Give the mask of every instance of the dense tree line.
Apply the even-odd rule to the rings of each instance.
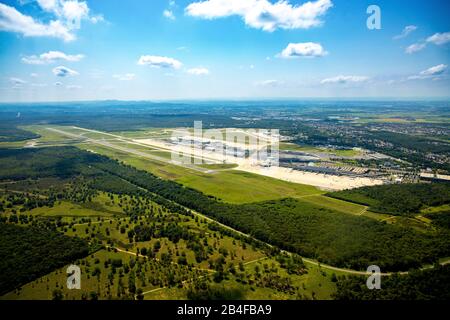
[[[65,236],[58,232],[50,229],[35,226],[31,227],[24,227],[0,222],[0,295],[42,276],[75,260],[87,256],[89,252],[89,248],[87,242],[78,238]]]
[[[415,270],[406,275],[401,275],[397,274],[387,277],[381,277],[381,290],[369,290],[366,285],[366,277],[344,276],[337,278],[337,291],[334,299],[343,300],[435,300],[450,301],[450,265],[445,266],[435,266],[435,268],[427,270]]]
[[[134,190],[135,195],[149,198],[172,212],[190,215],[190,210],[198,211],[234,228],[249,234],[262,241],[270,243],[284,249],[334,265],[359,269],[364,269],[371,264],[376,264],[387,270],[402,270],[419,266],[424,263],[434,262],[438,257],[450,255],[450,246],[449,235],[441,230],[437,235],[420,233],[413,230],[394,225],[389,225],[364,217],[353,216],[322,208],[311,204],[290,199],[238,205],[220,202],[207,196],[196,190],[185,187],[175,182],[161,179],[147,172],[125,165],[106,157],[82,151],[78,149],[65,147],[33,150],[21,150],[9,151],[8,159],[15,159],[15,166],[26,163],[22,166],[35,175],[47,175],[43,168],[56,175],[61,174],[65,176],[70,173],[90,177],[94,181],[100,177],[114,181],[111,185],[107,183],[95,184],[96,189],[112,192],[119,188],[119,179]],[[441,189],[437,190],[433,189],[433,193],[428,193],[430,198],[442,194]],[[4,175],[9,175],[0,169],[0,178]],[[55,172],[52,163],[60,168]],[[439,199],[427,202],[435,204]],[[31,160],[34,166],[28,165]]]
[[[39,138],[40,136],[32,132],[28,131],[18,128],[14,124],[7,121],[6,122],[2,120],[2,123],[0,123],[0,142],[9,142],[20,141]]]
[[[450,203],[450,183],[444,183],[396,184],[365,187],[360,188],[329,193],[328,196],[343,200],[370,206],[370,210],[383,213],[408,216],[419,213],[421,209],[430,206],[437,206]]]
[[[140,187],[151,191],[186,207],[211,216],[221,222],[252,235],[256,238],[285,249],[335,265],[363,269],[369,265],[375,263],[389,270],[400,270],[418,266],[426,262],[432,262],[439,257],[450,253],[449,235],[436,236],[418,233],[410,229],[384,224],[365,217],[356,217],[320,208],[311,204],[301,203],[292,199],[252,204],[233,205],[216,201],[193,189],[185,187],[174,182],[160,179],[148,173],[129,166],[118,166],[110,167],[111,163],[102,162],[95,164],[104,170],[116,175]]]
[[[433,224],[434,225],[439,227],[444,228],[450,229],[450,211],[446,210],[448,211],[442,211],[430,213],[426,214],[425,217],[431,219]]]
[[[241,289],[228,287],[221,285],[215,284],[211,284],[207,281],[200,279],[201,280],[196,280],[193,284],[189,286],[187,293],[187,298],[190,300],[204,301],[217,300],[244,300],[244,293]]]

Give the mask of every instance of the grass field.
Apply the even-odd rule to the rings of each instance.
[[[316,147],[307,145],[299,145],[292,143],[280,143],[280,150],[289,151],[297,151],[309,153],[322,153],[327,154],[344,157],[353,157],[361,155],[361,150],[352,149],[344,150],[325,148]]]
[[[421,210],[421,212],[422,214],[433,213],[444,211],[450,211],[450,204],[446,204],[444,205],[432,207],[429,207]]]
[[[30,214],[34,215],[47,216],[57,216],[80,217],[111,217],[115,213],[111,211],[109,212],[103,209],[99,208],[95,210],[86,206],[83,206],[65,201],[55,204],[52,208],[44,207],[36,208],[30,211]]]
[[[5,142],[0,142],[0,148],[21,148],[25,146],[29,140],[26,140],[24,141]]]
[[[137,259],[128,253],[101,250],[77,263],[81,266],[81,290],[70,290],[66,288],[66,274],[67,266],[57,270],[1,297],[1,300],[52,300],[55,289],[61,292],[64,300],[70,300],[91,299],[91,293],[95,292],[99,299],[107,299],[114,298],[120,289],[119,281],[126,288],[129,282],[129,273],[118,272],[111,276],[110,268],[105,268],[104,264],[108,259],[115,260],[119,259],[126,265]],[[264,265],[276,266],[277,270],[276,274],[290,278],[293,285],[299,288],[295,294],[283,292],[270,288],[264,288],[254,285],[238,283],[233,275],[219,284],[212,283],[213,286],[233,288],[243,293],[243,298],[250,300],[265,300],[272,299],[277,300],[296,299],[300,297],[304,299],[331,299],[336,289],[335,283],[330,280],[333,273],[316,266],[307,266],[308,274],[300,275],[288,275],[286,271],[280,268],[278,263],[272,259],[266,259],[252,262],[245,265],[245,271],[249,278],[255,275],[255,266],[264,271]],[[187,299],[187,286],[166,286],[162,284],[154,285],[149,282],[153,270],[159,272],[158,267],[162,267],[158,263],[152,262],[144,262],[142,258],[138,258],[142,264],[147,267],[144,276],[136,277],[136,284],[144,293],[144,300],[156,300],[169,299],[174,300]],[[185,279],[188,281],[209,274],[201,271],[194,271],[189,273],[190,278]],[[96,269],[101,272],[95,275]]]
[[[311,203],[328,208],[336,210],[342,212],[356,215],[360,215],[365,212],[367,207],[361,205],[348,202],[336,199],[321,195],[315,195],[311,196],[306,196],[300,199],[303,201]]]
[[[287,197],[301,197],[306,195],[323,193],[315,187],[304,185],[291,183],[267,177],[257,175],[240,171],[231,170],[218,172],[211,174],[205,174],[197,173],[193,175],[188,175],[175,179],[176,181],[210,195],[216,196],[224,201],[234,203],[241,203],[254,202],[277,199]]]
[[[234,170],[230,170],[211,173],[204,173],[191,169],[175,165],[168,162],[162,162],[132,155],[105,147],[87,144],[80,144],[79,147],[84,149],[93,151],[110,157],[116,159],[140,169],[145,170],[165,179],[174,180],[187,186],[198,190],[210,195],[220,198],[224,201],[235,203],[253,202],[277,199],[287,197],[301,197],[307,195],[325,193],[320,190],[312,186],[297,184],[255,174]]]
[[[212,170],[230,169],[236,168],[239,165],[235,164],[201,164],[200,167]]]

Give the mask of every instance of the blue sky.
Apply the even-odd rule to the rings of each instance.
[[[378,0],[313,0],[309,2],[296,0],[277,2],[273,0],[114,0],[103,1],[57,0],[13,0],[0,2],[0,101],[48,101],[113,99],[136,100],[248,98],[362,97],[369,98],[392,97],[404,98],[427,97],[450,97],[450,82],[448,66],[450,61],[450,2],[437,0],[426,1]],[[365,22],[370,15],[365,12],[370,4],[375,4],[381,9],[381,30],[369,30]]]

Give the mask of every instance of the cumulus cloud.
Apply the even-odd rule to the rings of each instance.
[[[340,75],[335,77],[323,79],[320,84],[338,84],[355,83],[359,83],[364,82],[369,80],[369,78],[365,76],[356,76],[352,75],[348,76]]]
[[[61,61],[63,60],[71,62],[75,62],[79,61],[84,58],[84,55],[80,54],[74,55],[69,55],[59,51],[50,51],[37,56],[38,55],[27,56],[22,58],[22,62],[28,64],[40,65],[53,63],[57,61]]]
[[[418,27],[414,25],[408,25],[410,26],[406,26],[401,33],[401,34],[394,36],[393,39],[396,40],[404,38],[408,36],[409,34],[418,29]]]
[[[251,27],[271,32],[277,29],[305,29],[318,26],[322,24],[321,18],[333,5],[331,0],[323,0],[311,1],[298,5],[293,5],[286,1],[281,0],[273,3],[267,0],[249,0],[245,1],[239,0],[205,0],[189,4],[185,9],[185,13],[190,16],[206,19],[212,19],[231,16],[239,16],[244,20],[245,24]]]
[[[436,45],[442,45],[447,43],[450,42],[450,32],[446,32],[444,33],[436,33],[433,35],[427,38],[426,42],[432,43]]]
[[[171,20],[175,20],[175,17],[172,11],[167,9],[163,11],[163,16]]]
[[[57,14],[60,12],[57,10],[61,10],[62,15],[69,21],[74,22],[78,22],[82,19],[88,18],[89,16],[89,9],[87,3],[83,1],[81,2],[70,0],[72,1],[60,1],[60,4],[61,8],[56,9],[55,12]]]
[[[448,66],[444,64],[440,64],[435,66],[434,66],[422,71],[417,75],[415,75],[408,77],[408,80],[416,80],[427,79],[431,78],[435,79],[442,75],[446,71]]]
[[[210,73],[208,69],[207,68],[199,67],[197,68],[191,68],[186,70],[187,73],[194,75],[208,75]]]
[[[113,75],[113,79],[114,78],[121,81],[130,81],[135,79],[135,74],[131,73],[128,73],[124,74],[117,74]]]
[[[79,73],[76,71],[68,68],[64,66],[60,66],[53,68],[52,71],[55,76],[62,77],[78,75]]]
[[[305,43],[289,43],[287,47],[278,55],[283,58],[308,57],[321,57],[327,55],[328,53],[319,43],[307,42]]]
[[[161,68],[170,68],[177,69],[181,68],[182,64],[181,62],[175,59],[168,57],[160,56],[144,55],[139,58],[138,63],[140,65],[148,65],[152,67]]]
[[[44,11],[52,13],[57,17],[62,20],[68,23],[78,24],[82,19],[90,19],[90,9],[85,1],[73,0],[37,0],[38,4]],[[101,15],[93,17],[98,20]]]
[[[68,27],[64,25],[61,21],[57,20],[50,21],[47,25],[34,20],[31,16],[28,16],[21,13],[14,8],[0,3],[0,30],[11,32],[19,33],[27,37],[41,37],[43,36],[59,38],[65,41],[71,41],[75,40],[75,36]]]
[[[101,15],[91,17],[89,7],[85,1],[71,0],[37,0],[38,6],[45,12],[50,13],[55,17],[50,22],[44,23],[36,20],[31,16],[23,14],[13,7],[0,3],[0,30],[19,33],[28,37],[52,37],[61,39],[67,42],[75,40],[76,38],[74,31],[80,28],[81,20],[89,20],[94,23],[104,19]]]
[[[431,36],[428,37],[425,42],[419,42],[411,45],[406,48],[405,51],[406,53],[410,54],[418,52],[426,48],[427,44],[429,43],[437,45],[443,45],[449,42],[450,42],[450,32],[447,32],[443,33],[436,33]]]
[[[443,64],[440,64],[435,66],[428,68],[430,69],[425,70],[420,73],[422,75],[428,76],[432,76],[441,75],[447,69],[447,65]]]
[[[416,43],[409,46],[405,49],[405,53],[410,54],[412,54],[418,52],[422,50],[426,47],[426,44],[424,43]]]

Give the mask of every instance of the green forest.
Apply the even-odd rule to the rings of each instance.
[[[450,265],[441,266],[437,265],[435,268],[427,270],[415,270],[406,275],[402,275],[396,274],[392,276],[381,278],[381,290],[369,290],[366,285],[364,278],[353,276],[345,276],[337,278],[337,291],[335,298],[339,300],[405,300],[409,301],[414,300],[433,300],[450,301]]]
[[[75,237],[69,237],[62,234],[43,225],[39,226],[26,227],[0,222],[0,295],[12,290],[17,287],[40,277],[77,259],[85,257],[89,254],[89,247],[87,242]]]
[[[19,128],[11,124],[3,122],[4,123],[0,123],[0,142],[8,142],[21,141],[31,139],[39,138],[39,135]]]
[[[431,206],[437,206],[450,203],[450,183],[441,182],[443,183],[419,184],[396,184],[366,187],[341,191],[327,194],[328,196],[343,200],[365,205],[369,206],[372,211],[404,216],[410,216],[419,213],[421,209]]]
[[[101,191],[123,193],[144,196],[182,215],[191,215],[190,210],[195,210],[243,232],[247,233],[258,239],[310,258],[314,258],[324,263],[361,270],[374,263],[386,270],[397,271],[417,267],[425,263],[433,263],[440,257],[450,255],[450,237],[448,231],[440,229],[433,233],[421,233],[409,228],[391,225],[364,217],[353,216],[291,199],[237,205],[224,203],[172,181],[163,180],[151,174],[120,163],[109,158],[70,147],[53,147],[42,149],[0,150],[0,159],[4,165],[0,170],[0,179],[10,179],[14,180],[52,176],[63,178],[82,176],[90,187]],[[441,185],[418,185],[425,190],[430,186],[434,189],[427,194],[445,194],[440,191]],[[419,202],[427,198],[420,195],[415,201]],[[138,230],[137,237],[146,235]],[[435,204],[434,200],[425,203]]]
[[[448,211],[442,211],[430,213],[426,214],[425,217],[431,219],[433,224],[438,227],[450,229],[450,211],[446,210]]]

